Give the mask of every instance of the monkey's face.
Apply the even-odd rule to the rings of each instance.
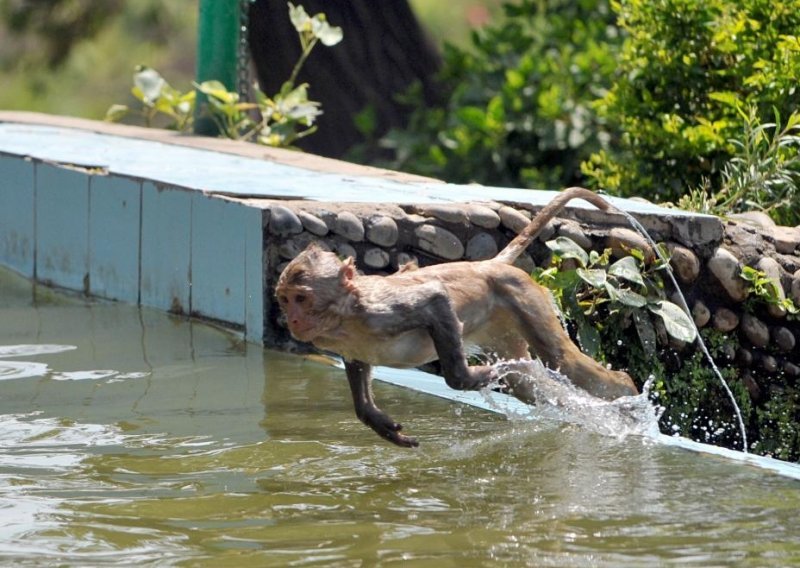
[[[279,305],[286,317],[289,330],[293,337],[300,341],[311,342],[321,331],[318,319],[313,312],[313,296],[311,291],[303,287],[294,287],[284,286],[276,292]]]

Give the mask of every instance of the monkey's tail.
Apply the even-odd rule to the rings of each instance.
[[[581,187],[571,187],[561,192],[535,215],[531,221],[493,260],[511,264],[522,254],[552,218],[560,212],[570,200],[577,198],[584,199],[601,210],[606,211],[614,208],[610,203],[592,191]]]

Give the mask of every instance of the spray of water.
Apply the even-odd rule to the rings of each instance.
[[[711,367],[721,384],[733,406],[742,439],[742,452],[748,453],[748,445],[745,424],[739,407],[733,394],[718,368],[699,332],[695,325],[696,335],[696,342],[709,362]],[[664,257],[661,250],[650,236],[646,230],[633,216],[626,212],[619,209],[618,210],[629,222],[650,244],[654,251],[666,266],[667,273],[680,300],[680,307],[687,313],[691,313],[689,309],[685,298],[674,276],[672,268],[669,264],[668,259]]]
[[[653,380],[648,381],[639,395],[622,397],[612,401],[599,399],[576,387],[568,378],[556,371],[546,367],[538,360],[499,361],[495,366],[501,381],[515,398],[536,408],[535,414],[523,415],[503,407],[501,401],[487,393],[487,399],[500,411],[511,417],[547,419],[581,425],[584,429],[620,439],[633,435],[655,438],[659,435],[658,421],[663,410],[653,405],[649,398],[649,390]]]

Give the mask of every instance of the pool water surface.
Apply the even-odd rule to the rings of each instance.
[[[269,351],[206,324],[135,307],[66,296],[0,270],[0,563],[4,565],[307,566],[687,566],[786,566],[800,563],[800,483],[748,466],[661,445],[636,435],[621,439],[551,420],[510,420],[504,416],[387,384],[375,384],[377,401],[421,441],[418,450],[403,450],[386,444],[356,420],[343,371],[323,361]]]

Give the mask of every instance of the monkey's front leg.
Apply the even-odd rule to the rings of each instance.
[[[462,335],[463,326],[457,315],[450,299],[446,293],[439,293],[432,297],[428,306],[430,320],[427,325],[428,331],[433,341],[441,366],[443,375],[448,386],[458,390],[480,390],[498,379],[496,371],[492,366],[468,366]]]
[[[416,439],[401,434],[402,425],[393,421],[387,414],[377,407],[373,399],[371,388],[371,365],[360,361],[345,361],[345,368],[353,399],[357,417],[365,424],[371,428],[382,437],[402,447],[415,447],[419,445]]]

